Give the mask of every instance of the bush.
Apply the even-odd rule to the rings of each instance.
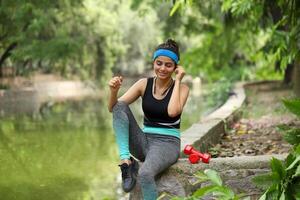
[[[272,159],[270,163],[271,168],[271,172],[267,174],[255,177],[253,181],[257,184],[256,185],[266,190],[259,200],[272,199],[278,199],[282,200],[287,199],[300,199],[300,136],[300,127],[291,127],[284,125],[279,125],[278,127],[284,134],[284,139],[288,142],[293,145],[293,147],[287,157],[285,161],[281,161],[275,158]],[[300,99],[294,99],[292,100],[283,100],[284,105],[289,111],[293,113],[300,119]]]

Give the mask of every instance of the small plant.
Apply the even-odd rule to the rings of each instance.
[[[223,184],[222,180],[219,175],[215,170],[209,169],[207,169],[202,172],[203,171],[197,171],[196,176],[199,180],[198,184],[200,182],[210,181],[212,183],[208,185],[200,188],[198,190],[194,192],[192,196],[187,197],[183,198],[179,197],[172,198],[172,200],[197,200],[208,195],[210,195],[214,197],[214,199],[223,200],[237,200],[241,199],[241,195],[237,195],[228,187]]]
[[[9,89],[9,86],[5,84],[0,84],[0,89],[7,90],[5,89]]]
[[[283,200],[287,199],[290,200],[294,199],[299,200],[300,198],[300,127],[290,127],[286,125],[281,125],[277,127],[284,133],[284,139],[288,142],[293,145],[293,147],[287,157],[285,161],[281,161],[275,158],[272,159],[270,163],[271,167],[271,172],[268,174],[257,176],[253,179],[254,183],[259,186],[265,190],[264,194],[261,196],[259,200],[274,199]],[[286,108],[300,119],[300,99],[296,99],[292,100],[282,100]]]

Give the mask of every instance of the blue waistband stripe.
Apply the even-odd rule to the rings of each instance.
[[[157,57],[161,56],[165,56],[171,58],[177,65],[179,61],[179,60],[177,55],[172,51],[165,49],[158,49],[158,50],[154,52],[153,59],[154,61]]]
[[[174,136],[180,139],[180,131],[179,129],[171,128],[166,128],[154,127],[144,126],[143,131],[145,133],[147,133],[152,134],[150,133],[156,134],[160,134],[165,135]]]

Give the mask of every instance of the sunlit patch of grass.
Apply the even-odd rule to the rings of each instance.
[[[247,104],[242,107],[243,115],[244,118],[252,118],[256,119],[259,118],[264,115],[268,115],[279,116],[284,114],[288,114],[288,112],[286,108],[282,105],[281,100],[292,94],[292,91],[288,90],[284,90],[264,91],[257,92],[255,91],[247,90],[246,92],[247,100]]]

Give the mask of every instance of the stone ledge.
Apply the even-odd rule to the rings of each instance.
[[[194,124],[188,129],[184,131],[181,137],[181,149],[182,151],[187,144],[192,144],[202,151],[206,151],[210,145],[215,144],[219,142],[222,134],[224,131],[226,124],[230,123],[238,118],[240,114],[239,109],[244,103],[246,98],[245,93],[243,86],[243,83],[237,83],[233,89],[233,93],[226,102],[218,109],[206,117],[198,123]]]
[[[157,178],[157,187],[161,195],[163,192],[167,195],[162,199],[169,199],[173,196],[185,197],[191,194],[202,185],[197,183],[198,180],[192,175],[200,170],[203,170],[209,168],[218,171],[222,178],[225,184],[232,188],[235,192],[242,193],[242,192],[253,198],[259,197],[257,196],[262,192],[252,184],[251,179],[255,176],[269,171],[269,162],[272,157],[275,157],[283,161],[286,155],[262,155],[260,156],[247,156],[224,158],[213,158],[209,164],[197,163],[199,164],[190,164],[186,158],[182,158],[175,164]],[[245,83],[239,83],[235,85],[233,92],[234,95],[230,96],[226,103],[214,112],[198,123],[194,124],[182,134],[181,141],[181,149],[182,151],[187,144],[192,144],[196,149],[200,149],[202,151],[206,151],[210,145],[218,143],[227,125],[239,118],[241,113],[240,108],[244,103],[246,98],[244,89]],[[139,184],[137,185],[130,195],[130,200],[140,200],[142,197]]]
[[[174,196],[184,197],[191,194],[202,186],[208,185],[208,183],[198,183],[198,179],[193,175],[198,171],[206,169],[213,169],[218,171],[224,183],[238,193],[245,193],[249,196],[253,196],[259,194],[261,191],[252,184],[251,179],[256,175],[265,173],[269,171],[269,162],[272,157],[274,157],[280,160],[285,160],[286,155],[275,155],[253,156],[245,156],[226,158],[213,158],[209,164],[200,163],[191,165],[187,159],[181,159],[175,164],[159,176],[156,181],[160,194],[165,194],[164,199],[169,199]],[[141,200],[142,198],[139,184],[138,184],[131,193],[130,200]]]

